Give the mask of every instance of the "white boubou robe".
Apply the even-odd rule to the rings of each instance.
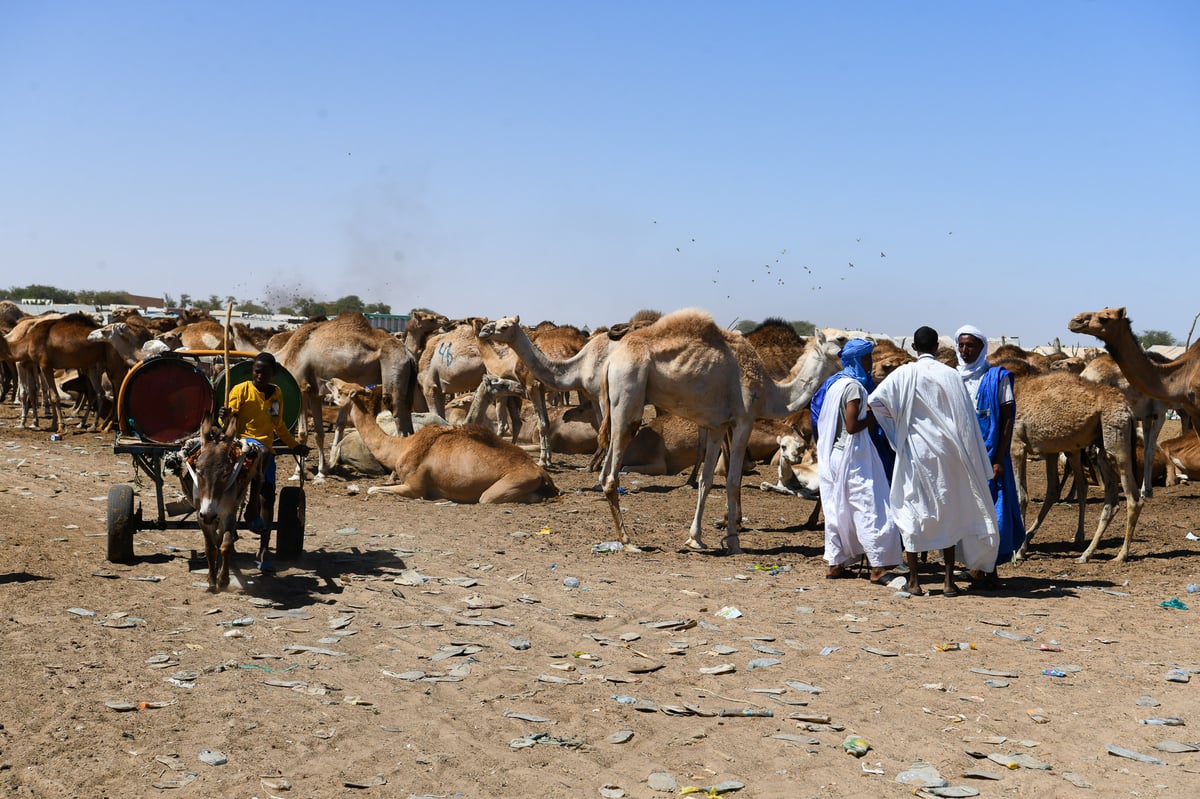
[[[822,508],[825,519],[825,560],[832,566],[846,566],[865,554],[871,567],[895,566],[901,562],[902,554],[900,533],[890,519],[887,473],[866,430],[843,436],[844,446],[839,448],[837,439],[846,401],[862,397],[859,418],[865,418],[867,410],[866,392],[855,379],[843,376],[829,386],[818,422],[818,471]]]
[[[869,397],[870,408],[894,447],[896,458],[890,495],[890,507],[893,521],[899,528],[906,551],[915,552],[938,550],[957,545],[956,558],[970,569],[989,571],[994,567],[999,540],[994,507],[988,486],[992,471],[974,408],[957,371],[924,354],[915,362],[896,368]]]

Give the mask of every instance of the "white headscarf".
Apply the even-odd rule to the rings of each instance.
[[[957,361],[957,369],[964,380],[971,379],[981,379],[990,367],[987,357],[988,347],[988,340],[984,333],[976,327],[971,325],[964,325],[957,330],[954,338]],[[961,354],[958,350],[958,338],[963,334],[967,334],[982,342],[982,348],[980,354],[974,363],[968,364],[964,361]]]

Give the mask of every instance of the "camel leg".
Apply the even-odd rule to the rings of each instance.
[[[721,437],[710,434],[707,438],[708,444],[702,469],[697,482],[697,502],[696,509],[689,533],[687,544],[691,549],[702,550],[707,547],[702,541],[702,520],[704,507],[708,494],[711,489],[716,465],[721,449]],[[736,522],[733,526],[733,542],[736,550]]]
[[[619,485],[619,474],[622,467],[623,456],[640,424],[640,419],[625,421],[619,428],[614,417],[623,416],[623,410],[619,415],[614,407],[607,422],[614,426],[615,436],[609,443],[601,468],[599,478],[601,487],[608,503],[618,538],[624,546],[626,552],[639,552],[642,551],[630,542],[624,523],[620,506]]]
[[[1022,548],[1022,558],[1027,552],[1028,546],[1032,539],[1033,535],[1041,525],[1057,498],[1060,490],[1059,477],[1055,460],[1057,456],[1045,456],[1043,460],[1046,471],[1046,490],[1045,497],[1034,524],[1027,526],[1026,541]],[[1021,471],[1022,483],[1025,476],[1023,466]],[[1028,496],[1026,488],[1025,493],[1025,503],[1027,506]]]
[[[742,518],[741,487],[747,442],[753,426],[748,423],[735,428],[729,436],[722,436],[723,440],[728,440],[726,484],[727,500],[727,529],[723,544],[728,554],[740,554],[742,551],[739,545],[739,529]]]
[[[1127,514],[1125,534],[1122,546],[1113,562],[1124,562],[1128,557],[1134,532],[1144,501],[1140,493],[1132,464],[1128,458],[1121,456],[1114,456],[1115,464],[1109,462],[1104,452],[1098,470],[1104,484],[1105,500],[1101,521],[1088,548],[1078,559],[1078,563],[1086,563],[1094,553],[1108,524],[1115,512],[1115,507],[1118,501],[1116,470],[1120,475],[1120,482],[1126,496],[1126,508]]]
[[[531,478],[518,481],[512,481],[508,478],[504,478],[498,481],[490,487],[480,496],[479,503],[484,504],[527,502],[542,485],[542,480],[539,475]]]
[[[822,511],[822,506],[819,500],[814,505],[814,507],[808,519],[803,526],[806,528],[814,528],[819,517]]]
[[[327,474],[328,467],[324,445],[325,427],[322,412],[322,399],[318,393],[314,391],[307,394],[310,415],[313,421],[313,431],[316,443],[315,449],[318,461],[317,472],[313,479],[314,482],[323,482]],[[301,466],[298,460],[297,467],[297,476]]]
[[[1068,461],[1073,471],[1076,490],[1076,500],[1078,504],[1078,510],[1077,527],[1074,541],[1076,547],[1083,543],[1088,487],[1088,481],[1083,470],[1083,463],[1082,450],[1068,454]]]
[[[1160,414],[1154,414],[1148,418],[1142,420],[1143,438],[1143,459],[1142,490],[1141,494],[1143,498],[1152,498],[1153,490],[1152,479],[1154,463],[1154,456],[1157,449],[1157,441],[1165,421],[1165,416]]]
[[[414,499],[424,499],[424,491],[414,486],[411,486],[406,483],[397,483],[390,485],[382,485],[372,486],[368,488],[368,495],[376,493],[394,495]]]
[[[540,383],[530,387],[529,397],[534,409],[538,425],[540,441],[540,452],[539,465],[544,468],[551,466],[552,452],[550,442],[549,422],[544,389]]]

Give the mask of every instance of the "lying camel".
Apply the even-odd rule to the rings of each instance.
[[[1159,442],[1159,451],[1165,459],[1166,469],[1166,485],[1171,486],[1181,482],[1188,483],[1193,475],[1200,477],[1200,438],[1190,432],[1183,435],[1164,442]]]
[[[354,424],[368,448],[381,464],[392,469],[397,484],[371,487],[367,493],[388,493],[416,499],[446,499],[462,503],[536,502],[559,494],[550,476],[518,447],[501,439],[492,430],[480,425],[457,427],[428,426],[405,438],[392,437],[380,428],[371,412],[374,402],[372,390],[335,378],[328,383],[332,400],[340,408],[348,408]]]

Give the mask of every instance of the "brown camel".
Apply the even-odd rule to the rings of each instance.
[[[322,480],[328,471],[324,448],[324,428],[320,387],[329,379],[335,377],[380,386],[403,436],[412,433],[411,408],[416,379],[414,363],[403,343],[384,330],[372,327],[361,313],[346,311],[327,321],[306,323],[293,334],[276,354],[278,362],[289,371],[301,387],[316,437],[318,459],[317,480]],[[335,427],[334,444],[340,440],[348,413],[344,408],[338,415]],[[305,437],[306,417],[302,412],[300,438]]]
[[[707,312],[687,308],[665,316],[652,325],[630,332],[610,351],[602,394],[604,417],[599,440],[606,452],[599,478],[613,517],[617,535],[628,550],[637,551],[626,534],[619,501],[619,476],[626,452],[640,425],[646,403],[695,421],[708,434],[705,459],[698,486],[697,508],[688,536],[688,546],[704,549],[701,537],[703,509],[724,439],[729,436],[728,478],[726,482],[728,527],[724,542],[727,552],[740,552],[737,529],[741,518],[741,477],[747,441],[756,418],[781,418],[805,405],[824,379],[838,369],[841,341],[827,342],[822,332],[815,334],[786,384],[771,381],[755,349],[741,336],[718,327]]]
[[[1123,307],[1077,314],[1067,325],[1072,332],[1090,334],[1104,341],[1107,349],[1131,385],[1143,393],[1180,409],[1190,418],[1196,435],[1200,437],[1200,339],[1179,358],[1160,364],[1150,359],[1133,333],[1131,320]]]
[[[1048,513],[1059,493],[1057,454],[1066,453],[1075,475],[1083,475],[1081,450],[1099,443],[1103,451],[1099,470],[1105,493],[1104,507],[1091,542],[1079,559],[1082,564],[1090,559],[1114,514],[1118,498],[1115,470],[1125,493],[1127,518],[1123,544],[1114,561],[1121,562],[1127,558],[1143,501],[1133,467],[1133,415],[1120,392],[1113,387],[1087,381],[1068,372],[1050,372],[1046,374],[1014,377],[1016,411],[1011,452],[1022,516],[1027,508],[1026,458],[1030,454],[1046,461],[1046,498],[1033,525],[1028,527],[1026,540],[1017,557],[1025,557],[1034,534]],[[1078,519],[1075,541],[1077,546],[1083,541],[1087,488],[1087,480],[1077,478]]]
[[[337,443],[331,447],[330,469],[345,466],[348,470],[368,475],[384,475],[389,473],[375,458],[367,448],[358,429],[348,430]],[[486,374],[474,394],[469,397],[470,406],[465,413],[465,418],[455,424],[485,423],[486,411],[498,397],[522,394],[522,388],[518,382]],[[390,436],[398,436],[398,426],[394,417],[388,410],[380,412],[378,408],[372,408],[379,426]],[[427,412],[412,412],[412,421],[414,432],[431,424],[447,425],[449,421]]]
[[[181,350],[224,350],[226,337],[223,324],[210,318],[181,325],[171,331],[180,335],[182,342]],[[262,350],[261,342],[247,333],[249,329],[243,324],[239,323],[231,325],[229,340],[229,348],[234,351],[256,353]]]
[[[1131,386],[1112,357],[1106,353],[1094,359],[1080,372],[1080,376],[1087,380],[1112,386],[1121,392],[1141,427],[1143,452],[1142,468],[1142,495],[1149,499],[1152,495],[1152,477],[1158,438],[1166,419],[1167,404],[1161,400],[1150,397]]]
[[[607,336],[586,337],[574,326],[541,325],[531,334],[521,326],[519,315],[486,323],[477,333],[484,345],[507,344],[518,360],[514,374],[524,385],[535,412],[540,441],[539,463],[544,466],[551,466],[552,454],[550,426],[546,405],[546,388],[563,392],[577,391],[587,395],[594,403],[599,396],[590,392],[599,387],[599,369],[607,349]]]
[[[114,385],[119,386],[126,369],[107,342],[88,340],[89,334],[100,326],[95,320],[81,312],[63,316],[49,315],[32,318],[27,327],[21,322],[7,338],[13,355],[17,357],[19,368],[24,364],[23,385],[27,382],[32,392],[39,383],[46,388],[53,431],[62,433],[62,415],[55,380],[55,370],[75,369],[87,378],[86,384],[99,418],[105,408],[100,375],[107,369]],[[84,414],[79,424],[80,429],[86,427],[92,408],[86,405]],[[33,399],[34,426],[37,426],[35,393]],[[20,333],[19,339],[13,340]]]
[[[1190,432],[1160,443],[1160,452],[1165,462],[1166,476],[1165,484],[1169,486],[1182,482],[1190,482],[1193,478],[1200,479],[1200,438]]]
[[[761,358],[771,380],[780,381],[785,379],[805,348],[806,342],[805,338],[799,335],[791,324],[779,318],[772,317],[765,320],[744,336],[753,345]]]
[[[332,399],[340,408],[349,408],[354,423],[370,451],[385,467],[391,466],[397,481],[394,485],[372,486],[367,493],[387,493],[415,499],[447,499],[462,503],[537,502],[558,494],[549,475],[518,447],[500,438],[488,428],[480,425],[458,427],[428,426],[405,438],[391,437],[380,428],[370,410],[372,399],[369,391],[353,383],[334,379],[329,381]]]

